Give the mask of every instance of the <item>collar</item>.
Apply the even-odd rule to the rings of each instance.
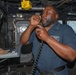
[[[61,25],[59,22],[56,22],[51,29],[59,30]]]

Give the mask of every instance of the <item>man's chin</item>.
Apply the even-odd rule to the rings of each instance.
[[[42,25],[43,27],[47,27],[51,25]]]

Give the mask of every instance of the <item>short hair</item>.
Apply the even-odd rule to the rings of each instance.
[[[54,11],[58,14],[58,10],[55,6],[51,5],[47,5],[46,7],[45,5],[45,9],[47,7],[52,7]]]

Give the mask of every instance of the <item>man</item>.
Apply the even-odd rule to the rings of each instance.
[[[42,50],[37,66],[37,70],[38,70],[35,75],[40,75],[39,73],[43,72],[44,73],[47,75],[50,75],[52,73],[56,75],[68,75],[68,72],[66,64],[67,64],[67,61],[74,61],[76,57],[76,36],[74,32],[71,27],[70,27],[67,25],[63,25],[58,22],[57,23],[58,18],[58,14],[55,9],[51,6],[46,6],[46,8],[44,9],[41,17],[37,15],[34,15],[31,17],[30,24],[26,31],[25,30],[21,36],[20,40],[22,44],[26,44],[29,41],[30,44],[32,41],[33,45],[33,49],[32,50],[33,52],[35,60],[40,46],[40,42],[43,41],[43,45]]]

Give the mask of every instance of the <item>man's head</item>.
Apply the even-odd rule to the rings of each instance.
[[[52,25],[55,23],[56,23],[56,22],[58,19],[58,14],[56,10],[55,10],[53,6],[46,6],[42,14],[42,25],[45,27]]]

